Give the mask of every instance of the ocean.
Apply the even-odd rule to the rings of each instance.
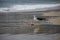
[[[34,11],[32,10],[36,11],[40,10],[38,11],[43,11],[47,10],[48,8],[53,7],[60,6],[60,2],[59,4],[60,1],[58,0],[0,0],[0,12],[13,12],[26,11]],[[46,9],[46,8],[47,8],[47,9]]]

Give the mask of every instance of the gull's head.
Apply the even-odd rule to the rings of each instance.
[[[36,15],[32,15],[34,16],[35,19],[36,17]]]

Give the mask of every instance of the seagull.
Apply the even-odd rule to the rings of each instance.
[[[33,15],[34,18],[32,19],[35,21],[40,21],[38,20],[37,19],[36,15]]]
[[[37,15],[33,15],[33,20],[37,22],[38,21],[45,21],[46,19],[47,18],[39,17],[35,16]],[[39,26],[35,27],[35,28],[33,33],[36,34],[42,32],[41,28],[42,27]]]
[[[33,20],[36,21],[43,21],[47,19],[42,17],[43,18],[40,17],[36,17],[36,15],[32,15],[34,16]]]

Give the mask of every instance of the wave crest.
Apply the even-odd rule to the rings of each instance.
[[[32,11],[37,9],[41,9],[42,10],[43,9],[44,11],[44,8],[47,8],[59,6],[60,4],[32,4],[34,5],[31,4],[29,5],[14,5],[9,7],[1,8],[0,7],[0,12],[11,12],[24,11]]]

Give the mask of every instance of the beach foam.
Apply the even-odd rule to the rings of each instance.
[[[0,8],[0,12],[14,12],[23,11],[27,11],[40,10],[41,8],[42,11],[47,9],[44,8],[49,8],[59,6],[60,4],[26,4],[24,5],[13,5],[13,6]]]

